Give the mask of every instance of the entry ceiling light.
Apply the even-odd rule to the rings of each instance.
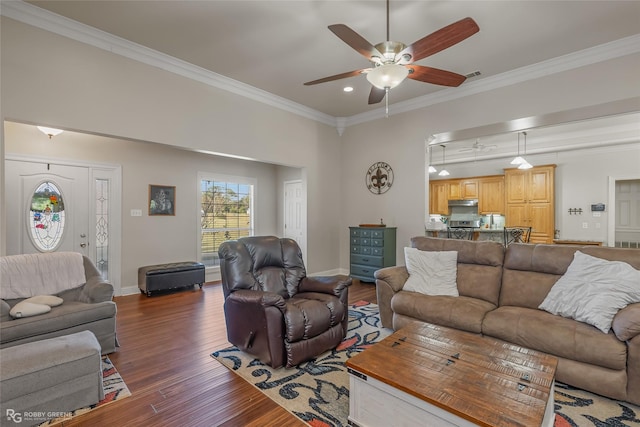
[[[429,174],[437,172],[437,170],[432,164],[432,156],[433,146],[429,146],[428,148],[429,154],[429,165],[428,172]]]
[[[443,166],[442,170],[437,174],[440,176],[448,176],[451,174],[446,170],[445,165],[445,145],[441,145],[443,149]]]
[[[47,127],[41,126],[37,126],[37,129],[44,133],[44,134],[49,136],[50,140],[53,136],[56,136],[62,133],[63,131],[64,130]]]
[[[522,169],[523,170],[527,169],[531,169],[533,166],[523,158],[521,163],[519,164],[518,169]],[[522,132],[522,133],[524,137],[524,154],[526,157],[526,138],[527,134],[526,132]]]

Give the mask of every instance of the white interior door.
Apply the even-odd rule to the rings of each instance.
[[[304,195],[301,181],[288,181],[284,183],[284,199],[285,203],[284,212],[284,237],[291,238],[297,241],[303,252],[303,258],[306,251],[306,219],[304,207]]]
[[[89,171],[88,167],[63,165],[7,159],[5,163],[5,174],[7,209],[7,255],[55,251],[68,251],[79,252],[90,257],[95,262],[88,247],[90,241],[89,222]],[[64,204],[63,218],[48,206],[34,214],[30,213],[36,189],[46,183],[52,183],[59,191],[61,197],[51,196],[52,204]],[[43,249],[41,244],[44,240],[55,242],[49,249]],[[38,229],[31,231],[36,225]],[[36,237],[33,233],[40,233]]]

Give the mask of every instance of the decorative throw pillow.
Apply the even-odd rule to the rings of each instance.
[[[51,307],[47,305],[41,304],[36,304],[24,301],[21,301],[12,308],[10,312],[11,317],[16,318],[30,317],[46,313],[51,311]]]
[[[553,286],[539,308],[554,314],[573,319],[593,325],[605,333],[609,332],[613,319],[619,310],[632,303],[640,302],[640,272],[627,263],[619,261],[610,261],[595,257],[576,251],[573,259],[566,272]]]
[[[42,304],[47,306],[52,307],[58,306],[62,304],[64,300],[59,297],[51,295],[37,295],[39,296],[34,296],[26,299],[22,302],[27,302],[35,304]]]
[[[424,251],[414,248],[404,247],[406,269],[409,271],[409,277],[407,281],[403,286],[403,290],[418,292],[428,295],[442,295],[459,296],[456,280],[457,276],[457,251]]]

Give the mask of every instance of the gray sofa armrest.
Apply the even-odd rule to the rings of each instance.
[[[640,303],[635,303],[629,305],[618,312],[614,318],[612,324],[612,329],[618,339],[622,341],[628,341],[640,334]]]
[[[87,283],[83,286],[79,296],[78,297],[78,301],[88,303],[97,303],[112,300],[114,295],[114,287],[110,282],[104,281],[99,277],[93,277],[87,281]]]
[[[83,255],[83,264],[85,271],[86,282],[78,296],[78,301],[88,303],[95,303],[107,301],[112,301],[114,294],[114,287],[110,282],[103,280],[102,276],[90,259]]]
[[[409,276],[409,274],[405,266],[394,266],[377,270],[374,274],[376,281],[376,290],[381,322],[385,328],[393,328],[393,313],[391,307],[391,300],[393,296],[402,289]]]

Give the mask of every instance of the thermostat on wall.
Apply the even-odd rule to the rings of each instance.
[[[605,204],[601,203],[597,203],[599,204],[592,204],[591,207],[591,211],[596,212],[601,212],[605,211]]]

